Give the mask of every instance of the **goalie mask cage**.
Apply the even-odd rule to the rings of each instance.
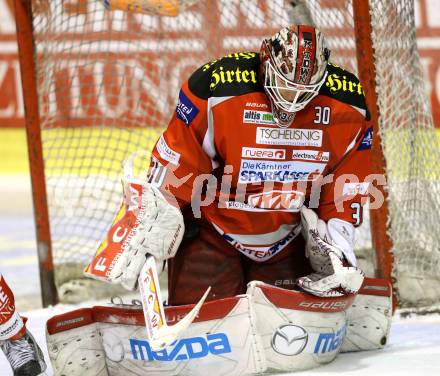
[[[428,306],[438,302],[440,291],[439,186],[439,143],[432,121],[416,45],[413,0],[295,1],[228,0],[180,1],[186,7],[175,17],[106,10],[100,0],[15,0],[16,14],[38,244],[44,306],[55,302],[58,294],[61,300],[92,298],[90,283],[99,290],[99,282],[84,282],[81,273],[109,226],[121,200],[122,161],[133,160],[136,171],[146,171],[148,153],[174,111],[180,85],[195,68],[208,61],[232,52],[247,50],[259,51],[261,40],[289,23],[313,23],[325,33],[332,53],[331,61],[358,73],[365,90],[375,129],[373,147],[374,173],[386,172],[385,205],[366,216],[358,238],[357,253],[369,255],[376,254],[375,275],[391,279],[401,306]],[[160,0],[148,0],[152,4],[165,3]],[[337,90],[347,90],[342,84]]]

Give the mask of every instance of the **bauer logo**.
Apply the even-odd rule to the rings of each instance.
[[[309,310],[312,311],[321,311],[325,312],[334,311],[340,312],[346,309],[348,304],[349,304],[348,301],[339,301],[333,302],[325,300],[323,301],[312,302],[310,301],[304,301],[299,304],[300,307],[307,311]]]
[[[286,150],[284,149],[271,149],[259,148],[243,147],[242,150],[242,157],[246,158],[263,159],[270,159],[281,160],[285,159],[286,154]]]
[[[272,337],[271,344],[273,350],[279,354],[289,356],[294,356],[302,353],[306,346],[308,341],[308,334],[305,329],[299,326],[290,324],[286,324],[278,327]]]
[[[292,153],[292,159],[295,160],[313,161],[320,162],[328,162],[329,160],[329,152],[318,151],[314,150],[293,150]]]
[[[184,93],[182,89],[179,94],[178,104],[177,105],[176,110],[177,118],[185,122],[186,125],[189,126],[199,112],[199,110]]]
[[[204,358],[210,355],[219,355],[233,352],[232,351],[227,335],[224,333],[213,333],[205,336],[186,338],[181,339],[174,342],[164,350],[158,351],[152,351],[149,342],[145,340],[130,338],[130,343],[132,355],[134,360],[141,360],[165,362],[178,361],[184,361],[192,359]]]
[[[314,350],[314,354],[322,354],[331,352],[339,350],[345,337],[346,333],[346,326],[344,326],[335,333],[320,333],[316,342]]]
[[[253,110],[244,110],[243,115],[243,123],[262,124],[275,124],[273,116],[274,115],[270,112],[259,111]]]
[[[257,127],[256,138],[256,143],[260,144],[275,145],[305,146],[311,146],[320,147],[322,144],[323,132],[322,130],[308,129],[288,129],[290,128],[283,129],[277,128]]]
[[[361,142],[357,150],[359,151],[371,149],[372,144],[373,128],[371,127],[367,129]]]
[[[247,107],[256,108],[267,108],[265,109],[269,108],[268,104],[264,103],[251,102],[247,102],[245,106]]]

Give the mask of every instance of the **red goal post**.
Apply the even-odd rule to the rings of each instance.
[[[373,211],[360,236],[362,253],[368,255],[375,249],[377,257],[373,267],[375,274],[393,280],[401,305],[431,305],[439,299],[429,284],[438,283],[439,273],[435,268],[440,259],[438,236],[435,232],[440,207],[437,185],[440,175],[436,161],[440,160],[437,135],[433,127],[416,48],[413,1],[357,0],[286,1],[280,0],[219,0],[199,1],[173,17],[106,10],[98,0],[15,0],[18,37],[24,94],[39,255],[44,305],[55,302],[58,294],[64,299],[74,289],[68,279],[81,280],[81,268],[88,261],[109,224],[120,199],[119,178],[123,161],[139,152],[151,148],[172,113],[180,83],[199,65],[225,54],[243,50],[258,50],[261,40],[291,21],[316,24],[329,39],[333,62],[358,73],[364,88],[375,128],[373,146],[375,173],[385,172],[389,183],[381,190],[387,196],[386,205]],[[137,160],[138,171],[145,170],[145,161]]]
[[[31,1],[15,1],[15,13],[20,65],[26,121],[26,129],[31,180],[34,209],[34,214],[41,289],[42,295],[42,303],[44,307],[58,303],[58,297],[55,285],[52,249],[46,188],[40,123],[38,94],[36,78],[36,72],[32,17]]]

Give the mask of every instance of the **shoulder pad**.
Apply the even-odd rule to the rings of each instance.
[[[368,120],[370,117],[366,104],[364,91],[358,78],[354,74],[339,66],[329,62],[327,66],[328,75],[326,81],[322,86],[319,92],[319,94],[327,96],[352,106],[360,111],[365,112],[365,116]]]
[[[189,88],[193,94],[203,99],[208,99],[209,97],[236,96],[245,94],[250,92],[263,90],[258,78],[258,71],[260,62],[258,53],[252,52],[241,52],[230,54],[218,59],[205,64],[196,70],[189,79],[188,84]]]

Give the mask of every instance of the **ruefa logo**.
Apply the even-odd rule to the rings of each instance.
[[[242,157],[246,158],[265,159],[272,159],[281,160],[285,159],[286,154],[286,150],[284,149],[269,149],[259,148],[243,147],[242,150]]]

